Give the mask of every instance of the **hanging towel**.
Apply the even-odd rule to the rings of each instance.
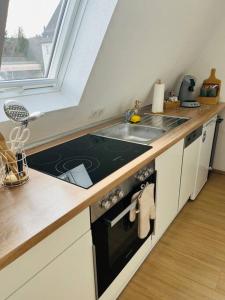
[[[150,230],[150,219],[155,219],[156,215],[155,205],[154,200],[154,185],[152,182],[151,184],[147,183],[141,195],[138,199],[139,212],[138,223],[138,235],[140,239],[144,239],[148,234]]]
[[[135,222],[136,218],[137,211],[137,207],[136,207],[134,207],[134,208],[130,210],[129,217],[130,222]],[[137,192],[132,196],[131,201],[132,204],[135,200],[137,203],[137,205],[136,206],[138,205],[138,199],[140,195],[141,192],[142,194],[142,190]]]
[[[149,220],[151,219],[154,220],[156,216],[156,212],[154,198],[154,185],[152,182],[151,184],[147,183],[147,184],[143,186],[141,190],[137,192],[132,196],[131,203],[135,201],[137,202],[137,206],[130,210],[129,217],[130,222],[134,222],[136,219],[136,215],[139,214],[138,219],[138,232],[139,238],[144,239],[148,234],[150,229],[150,224]]]

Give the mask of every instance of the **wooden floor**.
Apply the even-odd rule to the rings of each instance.
[[[119,298],[119,300],[144,300],[148,299],[161,300],[200,300],[202,299],[225,300],[225,175],[212,174],[208,182],[196,200],[188,203],[179,214],[163,237],[155,247],[128,285]]]

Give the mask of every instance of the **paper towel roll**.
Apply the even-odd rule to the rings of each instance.
[[[159,80],[156,84],[155,82],[154,89],[153,97],[152,108],[152,112],[155,113],[159,113],[163,112],[164,100],[165,84],[160,81],[162,80]]]

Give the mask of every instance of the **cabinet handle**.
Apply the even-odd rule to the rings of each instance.
[[[205,130],[205,132],[203,134],[202,142],[204,143],[206,139],[207,134]]]

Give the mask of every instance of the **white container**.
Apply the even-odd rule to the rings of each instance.
[[[153,98],[152,107],[152,112],[155,113],[161,113],[163,112],[164,102],[165,84],[160,81],[162,80],[159,80],[159,81],[155,83],[154,88]]]

